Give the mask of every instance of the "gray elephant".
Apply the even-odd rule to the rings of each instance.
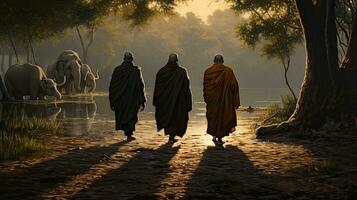
[[[81,92],[84,93],[86,88],[87,88],[89,93],[93,92],[95,90],[96,86],[96,82],[99,78],[98,70],[95,76],[92,70],[88,64],[83,64],[82,67],[82,73],[81,88]]]
[[[12,66],[6,71],[4,79],[6,87],[10,97],[18,100],[22,100],[24,96],[30,96],[31,99],[44,99],[45,96],[53,96],[57,98],[61,100],[62,96],[56,87],[63,86],[67,80],[65,76],[62,83],[58,84],[52,79],[48,79],[42,68],[36,65],[27,64],[19,65],[17,64]]]
[[[56,62],[48,66],[47,71],[46,71],[49,78],[54,78],[52,79],[63,81],[64,77],[68,78],[64,87],[65,90],[67,94],[68,94],[72,93],[73,89],[73,87],[76,92],[81,92],[81,73],[82,63],[79,57],[78,53],[72,50],[66,50],[61,53]],[[62,88],[59,89],[62,90]]]

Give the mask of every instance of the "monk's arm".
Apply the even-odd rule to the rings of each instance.
[[[239,85],[238,81],[233,72],[232,73],[232,89],[234,100],[235,108],[236,108],[239,109],[237,108],[241,105],[240,102],[240,98]]]
[[[156,98],[157,94],[156,96],[157,90],[157,86],[158,74],[157,72],[155,79],[154,93],[153,96],[153,105],[156,106]]]
[[[146,101],[145,86],[145,85],[142,74],[141,70],[138,71],[139,75],[139,82],[140,102],[141,105],[144,105]]]
[[[187,72],[185,72],[185,87],[187,92],[186,97],[187,107],[188,105],[187,111],[191,111],[192,109],[192,95],[190,87],[190,80],[187,74]]]
[[[203,95],[205,103],[207,103],[206,98],[206,91],[205,93],[206,89],[206,74],[204,74],[203,83]]]
[[[112,77],[110,83],[109,90],[109,94],[110,106],[112,109],[114,105],[113,98],[113,94],[114,90],[113,92],[114,79],[116,70],[114,70],[112,74]]]

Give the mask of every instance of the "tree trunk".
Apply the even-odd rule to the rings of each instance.
[[[345,68],[357,70],[357,19],[355,18],[354,17],[353,28],[348,47],[343,63],[343,67]]]
[[[284,76],[285,82],[289,90],[295,101],[296,103],[297,101],[297,97],[290,84],[288,78],[288,73],[290,66],[290,57],[288,57],[286,63],[285,61],[282,57],[282,61],[284,69]]]
[[[305,75],[297,105],[294,113],[288,121],[278,125],[274,125],[266,127],[262,127],[257,130],[257,136],[284,131],[300,128],[307,129],[317,129],[324,125],[327,120],[335,120],[333,121],[343,120],[343,116],[350,105],[346,104],[350,99],[350,87],[345,87],[352,84],[347,78],[352,73],[346,73],[346,70],[338,68],[338,55],[336,34],[335,13],[334,0],[317,0],[316,5],[310,0],[296,0],[296,4],[300,15],[302,25],[304,30],[306,53],[306,62]],[[352,101],[356,104],[356,100]]]
[[[6,100],[10,100],[9,96],[5,87],[2,77],[0,75],[0,91],[2,95],[2,99],[0,100],[8,101]]]
[[[82,49],[82,58],[84,63],[87,63],[87,60],[90,46],[93,44],[94,38],[94,34],[95,28],[93,27],[91,27],[87,35],[89,39],[88,44],[85,44],[84,38],[83,37],[80,31],[80,29],[77,25],[76,29],[78,36],[80,40],[80,42]]]
[[[13,54],[10,52],[9,51],[8,60],[8,67],[12,66],[14,64],[12,62],[13,58]]]
[[[30,48],[28,43],[27,42],[26,51],[26,62],[29,63],[30,63]]]
[[[19,63],[19,59],[15,43],[14,43],[11,33],[8,33],[8,36],[10,43],[15,55],[17,63]]]
[[[82,49],[83,63],[86,63],[86,59],[85,54],[86,50],[84,42],[84,40],[80,31],[79,27],[77,25],[76,29],[78,36],[80,40],[80,42]]]
[[[32,42],[31,35],[28,40],[29,45],[31,50],[31,53],[34,65],[35,64],[37,64],[36,61],[35,55],[34,48],[32,44]]]
[[[4,74],[5,72],[5,55],[3,51],[3,54],[1,56],[1,65],[0,63],[2,73]]]
[[[5,74],[4,63],[5,65],[5,56],[6,50],[5,52],[4,48],[2,48],[1,55],[0,67],[1,69],[2,74]]]

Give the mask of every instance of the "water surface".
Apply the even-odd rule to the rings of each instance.
[[[28,101],[13,103],[1,103],[0,105],[1,117],[9,116],[34,117],[46,118],[50,120],[55,120],[60,121],[63,125],[63,132],[69,136],[78,136],[99,135],[103,133],[113,133],[114,127],[114,112],[110,109],[108,96],[104,93],[99,93],[93,96],[89,95],[66,96],[60,101]],[[152,105],[152,98],[149,91],[147,96],[148,100],[145,111],[139,113],[139,124],[151,124],[149,126],[154,130],[155,123],[154,112],[154,108]],[[193,109],[190,115],[190,120],[203,122],[206,120],[205,115],[205,105],[201,98],[197,95],[193,97],[194,101]],[[251,113],[242,111],[238,111],[238,119],[243,119],[253,117],[257,115],[257,112]]]

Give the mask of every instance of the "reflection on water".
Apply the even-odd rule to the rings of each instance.
[[[83,96],[75,98],[68,98],[62,103],[57,104],[62,110],[60,114],[57,119],[63,122],[63,126],[66,134],[73,136],[77,136],[85,134],[89,132],[92,128],[92,124],[94,123],[97,111],[97,104],[93,97],[89,96]]]
[[[70,136],[77,136],[102,133],[108,131],[114,131],[114,114],[109,105],[108,95],[104,94],[103,95],[89,96],[78,96],[66,97],[61,101],[54,102],[32,101],[28,101],[21,103],[0,103],[0,117],[16,115],[22,117],[38,117],[61,121],[63,125],[64,133]],[[205,105],[200,99],[196,100],[194,96],[194,101],[193,110],[190,114],[190,120],[198,120],[200,121],[205,120]],[[145,111],[139,114],[140,121],[147,121],[154,124],[154,108],[152,105],[152,97],[148,94],[148,102]],[[238,112],[238,119],[256,116],[256,113],[242,112]]]

